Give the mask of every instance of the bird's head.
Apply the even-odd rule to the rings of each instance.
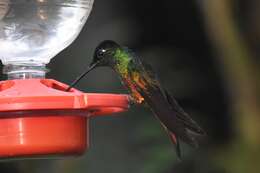
[[[113,67],[116,61],[115,59],[116,49],[117,51],[120,47],[116,42],[109,40],[107,40],[100,43],[95,50],[94,55],[92,61],[89,66],[87,70],[78,77],[67,89],[68,92],[73,86],[74,86],[86,75],[91,71],[97,67],[100,66],[108,66]]]
[[[94,55],[94,56],[91,63],[89,67],[92,69],[99,66],[109,66],[113,64],[114,60],[114,56],[116,51],[120,46],[115,42],[110,40],[107,40],[100,43],[95,50]]]

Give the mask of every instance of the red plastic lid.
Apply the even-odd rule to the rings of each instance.
[[[16,80],[4,81],[0,82],[0,112],[10,111],[31,110],[55,110],[80,109],[89,110],[87,111],[93,110],[98,111],[98,114],[104,114],[118,112],[128,109],[128,95],[108,94],[84,93],[73,88],[69,92],[65,92],[67,85],[51,79],[28,79],[26,80]]]
[[[90,116],[105,115],[125,111],[128,109],[128,95],[106,94],[84,93],[75,89],[71,89],[70,92],[64,92],[68,86],[64,84],[51,79],[27,79],[25,80],[13,80],[0,82],[0,157],[4,158],[9,157],[25,157],[37,155],[44,156],[62,154],[62,155],[81,154],[88,146],[88,119]]]

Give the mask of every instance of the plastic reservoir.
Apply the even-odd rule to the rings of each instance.
[[[23,63],[38,64],[47,64],[50,60],[53,57],[72,42],[78,35],[86,21],[92,8],[93,0],[0,0],[0,53],[2,62],[4,65],[9,64],[19,64]]]

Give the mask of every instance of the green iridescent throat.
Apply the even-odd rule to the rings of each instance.
[[[118,72],[122,74],[127,74],[128,72],[128,66],[131,59],[131,58],[127,52],[123,50],[118,48],[118,50],[117,48],[114,56],[114,57],[116,61],[116,65],[115,67]]]

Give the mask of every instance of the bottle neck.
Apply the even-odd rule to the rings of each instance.
[[[40,78],[45,78],[45,75],[48,70],[45,66],[45,64],[6,64],[8,65],[4,65],[3,69],[3,73],[7,75],[8,79],[12,80],[13,79],[23,79]]]

